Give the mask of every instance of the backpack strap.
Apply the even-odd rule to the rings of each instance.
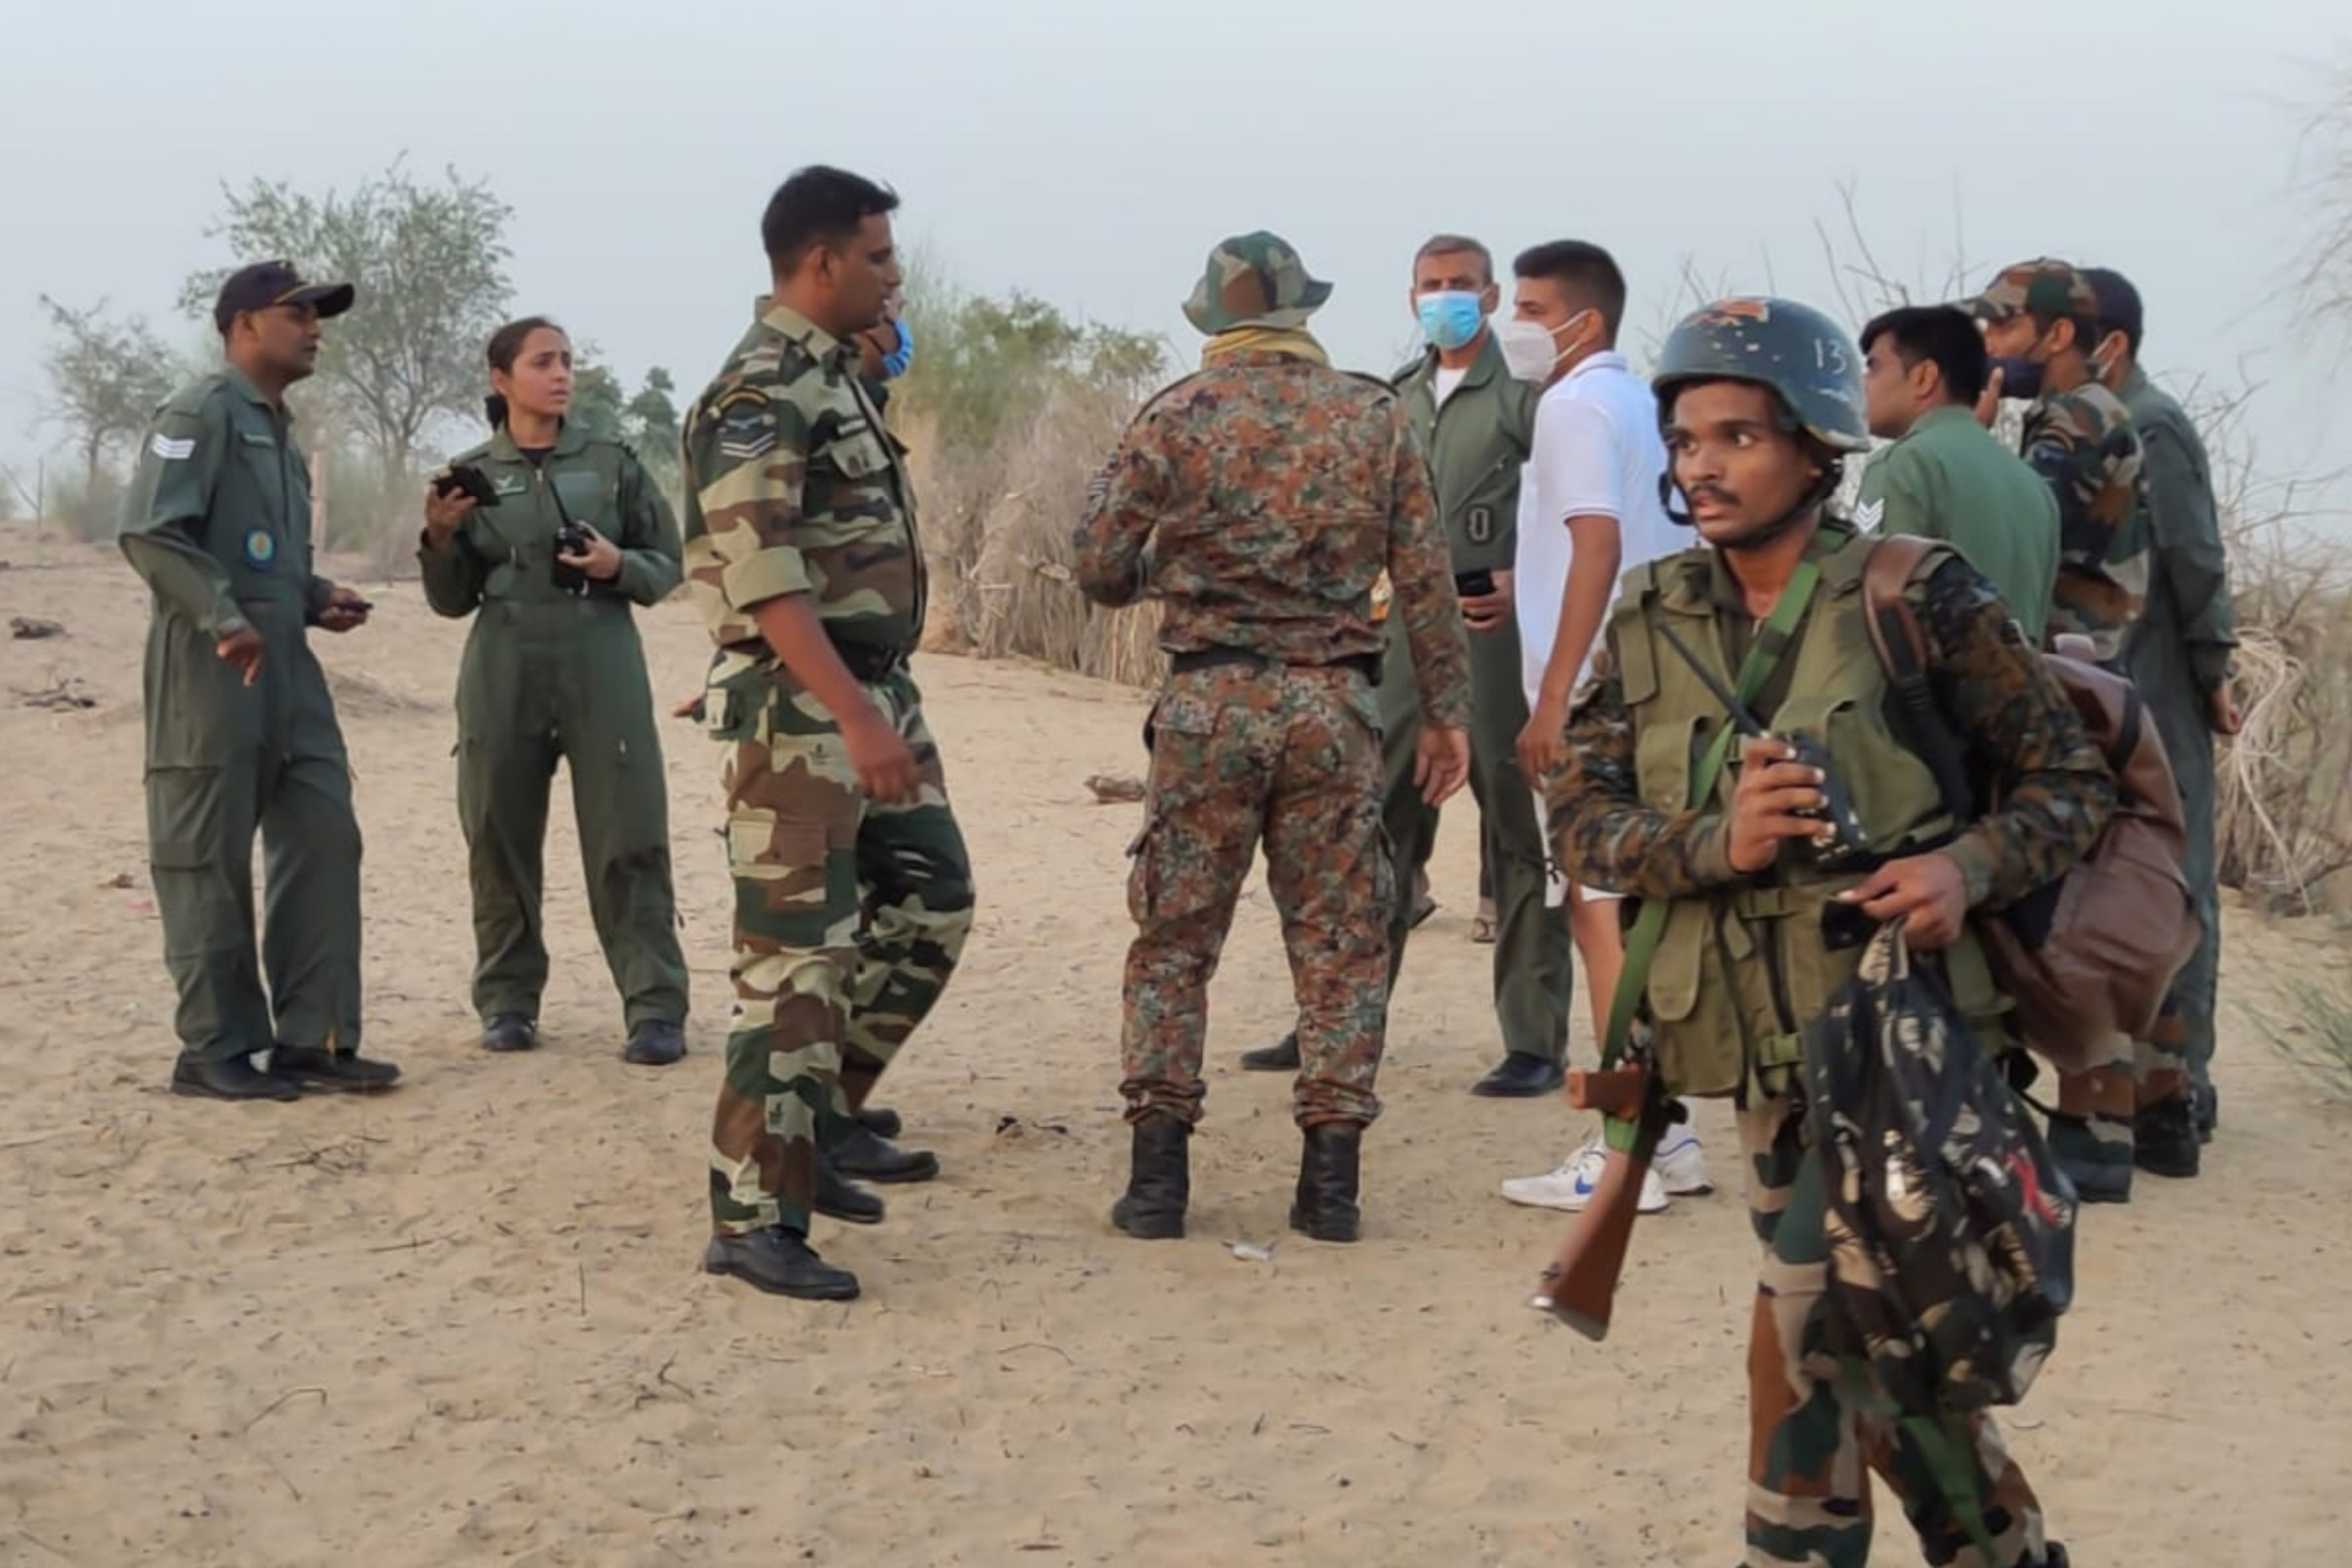
[[[1937,702],[1927,676],[1926,637],[1906,595],[1908,584],[1938,542],[1916,536],[1894,535],[1877,540],[1865,559],[1862,580],[1867,632],[1896,696],[1905,740],[1934,774],[1947,810],[1956,824],[1974,820],[1976,805],[1966,765],[1964,744]]]

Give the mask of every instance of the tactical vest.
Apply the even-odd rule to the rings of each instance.
[[[1647,982],[1646,1006],[1663,1078],[1673,1093],[1699,1096],[1787,1092],[1805,1028],[1855,971],[1864,948],[1859,940],[1833,949],[1822,921],[1836,894],[1864,879],[1859,871],[1823,872],[1806,844],[1784,842],[1773,870],[1672,904]],[[1780,686],[1790,695],[1762,720],[1776,732],[1806,731],[1824,742],[1878,856],[1892,859],[1947,841],[1956,830],[1930,767],[1898,741],[1887,720],[1890,687],[1864,621],[1861,571],[1874,538],[1863,534],[1818,560],[1821,578],[1811,606],[1780,658]],[[1644,806],[1676,813],[1686,806],[1699,762],[1730,716],[1656,627],[1666,625],[1728,689],[1737,672],[1724,658],[1704,551],[1655,561],[1629,574],[1611,626],[1624,699],[1633,730],[1639,793]],[[1938,955],[1957,1008],[1982,1040],[1994,1042],[2006,1007],[1972,932]],[[1727,767],[1706,809],[1728,815],[1736,777]],[[1923,577],[1951,552],[1939,548],[1920,567]],[[1852,923],[1866,938],[1868,921]]]

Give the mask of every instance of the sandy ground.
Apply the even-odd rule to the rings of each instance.
[[[1496,1181],[1548,1166],[1580,1131],[1559,1102],[1487,1103],[1464,1092],[1494,1051],[1472,912],[1471,813],[1452,812],[1435,870],[1444,910],[1419,932],[1381,1087],[1391,1109],[1367,1152],[1367,1241],[1320,1247],[1283,1227],[1297,1148],[1282,1085],[1230,1066],[1286,1023],[1287,979],[1262,889],[1249,894],[1214,995],[1210,1119],[1197,1144],[1192,1239],[1147,1247],[1108,1227],[1125,1145],[1114,1098],[1124,847],[1139,808],[1094,805],[1083,779],[1139,766],[1137,694],[1026,668],[927,657],[921,669],[976,864],[982,909],[963,971],[886,1093],[946,1168],[934,1185],[892,1189],[884,1227],[820,1226],[819,1244],[864,1277],[862,1301],[811,1308],[702,1277],[703,1147],[725,1018],[725,892],[710,754],[682,725],[668,741],[682,901],[697,988],[688,1061],[667,1071],[628,1068],[575,876],[555,876],[550,909],[559,977],[537,1055],[491,1059],[471,1046],[466,880],[452,812],[450,689],[463,629],[429,616],[414,584],[381,586],[373,626],[320,645],[340,686],[365,833],[371,1047],[407,1070],[395,1095],[248,1108],[170,1098],[170,998],[143,861],[137,686],[143,592],[116,555],[16,537],[1,545],[0,614],[62,620],[64,638],[0,642],[0,755],[5,756],[0,1032],[0,1563],[1059,1564],[1717,1564],[1738,1556],[1743,1351],[1752,1252],[1736,1195],[1685,1200],[1641,1227],[1612,1340],[1591,1347],[1523,1304],[1563,1218],[1502,1204]],[[2346,1111],[2322,1104],[2274,1051],[2276,976],[2343,961],[2342,939],[2238,922],[2225,980],[2225,1130],[2197,1184],[2158,1184],[2084,1224],[2080,1305],[2012,1435],[2078,1563],[2263,1565],[2333,1562],[2352,1439]],[[691,690],[703,659],[691,610],[673,602],[647,622],[658,690]],[[97,706],[41,710],[20,697],[64,678]],[[1704,1118],[1718,1182],[1734,1177],[1725,1116]],[[1883,1560],[1918,1560],[1891,1512]],[[1227,1243],[1279,1239],[1271,1262],[1237,1258]],[[562,812],[550,864],[577,863]]]

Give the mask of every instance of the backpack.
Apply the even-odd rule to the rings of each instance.
[[[2042,658],[2107,759],[2118,784],[2118,806],[2091,847],[2068,871],[2006,909],[1977,917],[1975,926],[1995,981],[2015,1004],[2014,1022],[2026,1043],[2063,1072],[2083,1071],[2107,1058],[2115,1037],[2147,1037],[2178,972],[2195,950],[2202,931],[2182,865],[2185,849],[2184,813],[2172,773],[2138,689],[2129,680],[2087,659],[2051,651]],[[1903,591],[1933,541],[1892,536],[1874,545],[1863,574],[1869,634],[1894,687],[1906,740],[1934,772],[1955,822],[1978,816],[1962,740],[1937,704],[1927,676],[1924,636]]]
[[[1899,920],[1876,932],[1853,974],[1803,1032],[1804,1111],[1824,1183],[1832,1352],[1868,1363],[1875,1393],[1899,1419],[1922,1422],[2021,1400],[2055,1344],[2056,1321],[2072,1303],[2075,1193],[1994,1057],[1980,1047],[1928,972],[1913,968]]]

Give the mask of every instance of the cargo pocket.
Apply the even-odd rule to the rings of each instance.
[[[1728,1094],[1738,1087],[1744,1073],[1745,1044],[1738,1009],[1718,942],[1717,910],[1706,900],[1675,901],[1650,970],[1646,993],[1662,1077],[1673,1093],[1703,1096]]]
[[[1635,773],[1640,800],[1645,807],[1672,814],[1686,807],[1693,778],[1717,726],[1704,717],[1648,724],[1639,729],[1635,747]],[[1722,777],[1727,781],[1733,776],[1727,764]]]
[[[1213,879],[1206,865],[1211,846],[1192,826],[1203,786],[1213,780],[1217,765],[1211,752],[1219,725],[1219,705],[1202,695],[1177,689],[1163,691],[1145,725],[1152,755],[1145,822],[1126,850],[1132,862],[1127,885],[1129,916],[1140,926],[1183,917],[1204,907]]]
[[[202,870],[212,865],[224,837],[224,807],[221,769],[176,767],[152,769],[146,775],[145,791],[151,867],[157,870]]]
[[[732,675],[708,682],[693,715],[707,737],[723,742],[739,742],[758,740],[776,688],[774,673],[765,667],[756,666]]]
[[[738,940],[758,947],[806,951],[853,944],[857,909],[855,858],[846,847],[835,847],[833,836],[823,823],[778,818],[768,813],[746,812],[730,818],[728,827],[729,861],[736,892]]]

